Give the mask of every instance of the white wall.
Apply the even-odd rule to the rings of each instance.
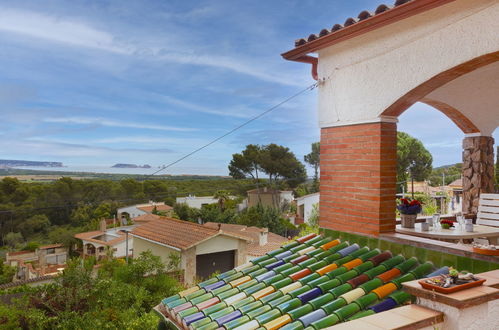
[[[382,112],[408,92],[440,73],[485,54],[499,51],[499,2],[495,0],[457,0],[444,5],[394,23],[342,42],[319,51],[318,76],[329,79],[319,86],[318,100],[319,112],[319,124],[321,128],[334,126],[383,121],[396,121],[395,117],[381,118]],[[484,135],[488,135],[498,125],[499,113],[495,108],[484,108],[477,104],[473,107],[463,104],[463,109],[457,104],[452,104],[474,122]],[[495,93],[495,105],[497,105],[499,93]],[[439,97],[438,93],[434,92],[432,96]],[[471,98],[480,103],[481,99]]]
[[[130,216],[130,218],[134,218],[138,216],[146,214],[147,213],[139,209],[135,206],[127,206],[129,207],[125,207],[117,209],[118,216],[119,215],[122,213],[128,213]],[[119,220],[121,220],[120,218]]]
[[[196,246],[196,255],[220,252],[234,250],[238,250],[238,244],[239,239],[225,236],[219,235],[204,242]]]
[[[196,208],[200,209],[201,208],[203,204],[211,204],[218,203],[218,199],[214,198],[212,197],[214,196],[199,196],[201,197],[193,196],[189,196],[185,197],[177,197],[175,202],[180,204],[183,203],[188,205],[189,207]],[[230,200],[236,198],[233,196],[229,196]]]
[[[294,199],[293,191],[280,191],[280,199],[281,205],[285,203],[288,204],[290,204]]]
[[[297,204],[297,208],[304,204],[304,223],[308,223],[314,205],[319,203],[320,195],[320,193],[316,193],[304,196],[303,196],[296,199]]]

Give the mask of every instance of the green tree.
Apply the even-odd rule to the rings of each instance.
[[[282,218],[280,210],[276,208],[264,206],[260,204],[247,209],[240,213],[237,219],[237,223],[248,226],[254,226],[262,228],[268,228],[268,230],[274,233],[281,235],[286,235],[287,224],[285,224],[290,222]]]
[[[218,190],[213,196],[213,198],[217,199],[220,210],[222,211],[225,209],[225,205],[226,203],[230,198],[230,194],[228,191],[224,190]]]
[[[18,226],[24,238],[26,239],[30,237],[35,233],[46,233],[50,226],[50,222],[46,215],[40,214],[33,216],[29,218],[20,225]]]
[[[3,284],[12,282],[14,276],[16,271],[16,268],[5,264],[1,261],[0,262],[0,284]]]
[[[241,153],[237,153],[232,155],[232,159],[229,165],[229,173],[233,178],[237,179],[241,179],[245,178],[250,177],[258,182],[260,167],[261,147],[257,145],[249,144]]]
[[[432,157],[429,151],[424,146],[421,141],[404,132],[397,132],[397,181],[402,182],[409,180],[411,176],[418,181],[422,181],[429,178],[432,168]]]
[[[10,247],[10,248],[14,248],[19,244],[23,242],[23,237],[21,233],[17,232],[9,232],[4,238],[4,243]]]
[[[286,180],[293,187],[306,180],[306,171],[304,166],[288,148],[274,144],[270,144],[263,147],[261,151],[260,164],[261,170],[268,175],[270,184],[276,186],[279,180]]]
[[[304,156],[304,161],[308,163],[309,165],[313,167],[314,171],[314,180],[317,181],[318,179],[319,170],[320,164],[320,142],[316,142],[312,143],[311,148],[312,149],[310,153]]]
[[[308,222],[311,227],[318,227],[319,225],[319,204],[317,203],[315,204],[314,204],[311,212],[309,216]]]

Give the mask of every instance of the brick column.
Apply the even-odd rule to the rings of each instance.
[[[320,187],[320,227],[330,229],[360,234],[377,236],[381,233],[395,231],[396,164],[397,131],[395,123],[382,123],[384,122],[325,128],[321,128]]]
[[[463,143],[463,165],[462,169],[463,183],[463,214],[476,214],[478,207],[480,193],[490,193],[494,192],[494,139],[489,136],[473,136],[464,138]]]

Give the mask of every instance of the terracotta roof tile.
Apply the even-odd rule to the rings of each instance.
[[[210,238],[221,234],[245,240],[247,240],[247,237],[230,232],[229,233],[190,222],[166,217],[161,217],[160,219],[154,220],[135,228],[131,233],[132,235],[140,237],[181,249],[187,249],[200,243]]]
[[[157,205],[141,206],[137,208],[145,212],[150,213],[154,210],[155,206],[157,211],[169,211],[173,209],[171,206],[164,204],[159,204]]]
[[[143,223],[141,222],[146,222],[159,219],[161,218],[161,216],[153,214],[151,214],[147,213],[149,214],[144,214],[131,219],[135,222],[138,222]]]
[[[380,14],[390,10],[394,8],[409,2],[416,1],[414,0],[396,0],[393,6],[389,6],[384,4],[378,6],[374,13],[372,13],[366,10],[362,11],[358,14],[357,18],[351,17],[347,18],[343,25],[339,24],[335,24],[330,30],[326,29],[321,30],[320,35],[312,34],[307,38],[302,38],[295,41],[295,47],[301,46],[305,44],[316,40],[327,35],[351,26],[359,22]]]
[[[39,249],[43,249],[56,248],[63,247],[63,245],[61,244],[52,244],[48,245],[40,246]]]
[[[262,231],[269,231],[265,228],[252,227],[248,227],[244,225],[230,224],[221,224],[212,222],[208,222],[203,225],[210,228],[218,228],[219,225],[221,225],[221,229],[225,232],[229,232],[247,237],[249,240],[247,247],[247,254],[251,256],[261,256],[269,252],[278,248],[283,244],[288,241],[288,239],[274,233],[268,232],[267,237],[267,244],[260,246],[259,243],[259,236]]]
[[[100,231],[90,231],[92,232],[87,232],[75,234],[74,237],[78,239],[84,240],[103,245],[109,246],[113,246],[118,243],[125,240],[126,239],[126,235],[122,233],[118,232],[119,237],[109,241],[103,241],[96,239],[95,238],[95,237],[106,234],[106,232]]]

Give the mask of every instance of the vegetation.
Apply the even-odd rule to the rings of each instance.
[[[417,181],[423,181],[429,178],[432,168],[432,156],[428,150],[424,146],[421,141],[403,132],[397,132],[397,181],[400,183],[406,182],[412,178]]]
[[[24,288],[24,296],[10,305],[0,304],[0,327],[12,329],[22,328],[28,329],[156,329],[159,318],[150,310],[163,298],[174,294],[182,288],[177,281],[165,274],[164,267],[159,257],[154,256],[149,252],[144,252],[138,258],[130,260],[130,264],[126,265],[122,259],[105,261],[96,272],[93,261],[89,259],[84,260],[78,259],[71,260],[61,276],[53,283],[35,288]]]
[[[4,264],[2,260],[0,260],[0,284],[9,283],[11,282],[16,271],[16,268],[8,265]]]
[[[309,165],[313,167],[314,171],[314,188],[315,192],[319,191],[319,186],[318,182],[319,178],[318,173],[319,175],[320,159],[320,142],[314,142],[311,146],[312,151],[308,154],[304,156],[304,161],[308,163]]]
[[[270,186],[274,188],[279,188],[284,181],[289,187],[295,187],[306,180],[306,171],[304,166],[288,148],[274,144],[271,144],[262,146],[249,144],[241,153],[234,154],[228,167],[230,175],[236,179],[248,178],[249,177],[258,182],[260,172],[267,174]]]
[[[11,249],[21,247],[27,242],[34,241],[41,243],[62,243],[69,247],[75,242],[73,235],[78,232],[97,229],[100,218],[110,218],[116,214],[116,209],[121,206],[145,202],[152,200],[173,205],[177,196],[196,195],[212,195],[218,191],[233,195],[244,195],[246,191],[255,188],[255,183],[250,180],[219,179],[215,180],[182,180],[178,181],[156,180],[139,181],[129,178],[118,181],[97,179],[91,180],[76,180],[66,177],[49,183],[25,183],[13,178],[8,177],[0,180],[0,246],[5,246]],[[259,180],[263,184],[265,180]]]
[[[444,184],[447,185],[460,178],[462,174],[462,163],[457,163],[457,164],[439,167],[433,169],[428,179],[431,186],[442,186],[442,180]]]

